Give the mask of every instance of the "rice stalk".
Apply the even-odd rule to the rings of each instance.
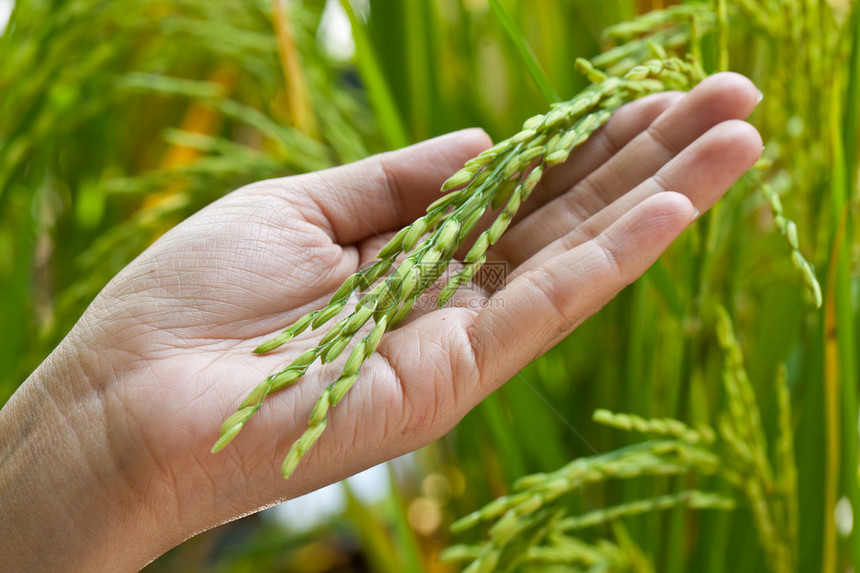
[[[490,571],[504,563],[503,570],[532,559],[575,565],[601,554],[595,546],[571,536],[576,530],[617,523],[626,517],[676,508],[733,510],[737,505],[733,495],[693,490],[681,491],[623,503],[568,516],[570,496],[609,480],[684,475],[714,476],[722,480],[744,499],[751,512],[769,569],[777,573],[796,572],[799,517],[797,502],[797,483],[790,401],[783,370],[778,379],[779,430],[775,452],[776,467],[771,466],[759,408],[743,362],[743,355],[727,310],[717,307],[717,329],[719,344],[726,357],[722,375],[727,399],[725,409],[718,414],[718,433],[704,424],[695,429],[675,419],[649,419],[597,409],[593,420],[615,428],[663,437],[597,455],[578,459],[553,472],[528,475],[515,482],[512,492],[459,519],[450,528],[456,534],[490,521],[485,540],[478,545],[456,545],[443,554],[450,560],[471,561],[467,571]],[[561,538],[576,551],[566,551],[555,542]],[[622,570],[631,563],[622,560],[615,565]]]
[[[719,431],[729,451],[726,462],[740,478],[733,483],[743,494],[752,513],[761,546],[764,550],[768,567],[775,573],[790,573],[797,570],[797,487],[793,469],[786,469],[786,464],[793,463],[793,444],[788,397],[783,383],[779,384],[780,431],[777,449],[777,457],[782,475],[776,476],[770,462],[760,413],[753,389],[743,364],[743,355],[730,316],[724,307],[717,306],[717,332],[720,345],[726,355],[723,379],[729,407],[720,418]]]
[[[611,26],[604,31],[603,36],[616,45],[605,50],[591,60],[595,66],[613,75],[622,74],[646,58],[656,47],[668,51],[688,51],[695,61],[701,62],[699,42],[701,35],[713,29],[716,23],[715,14],[707,4],[679,4],[660,10],[649,11],[633,20]]]
[[[687,507],[693,509],[711,509],[730,510],[735,508],[735,501],[724,496],[695,490],[690,490],[665,495],[653,498],[636,501],[597,510],[582,515],[565,518],[555,523],[554,527],[565,533],[584,528],[591,527],[621,518],[650,512],[670,509],[676,507]]]
[[[799,539],[799,520],[798,497],[797,470],[794,439],[794,429],[792,421],[791,396],[787,380],[787,372],[784,365],[779,368],[777,379],[778,407],[778,417],[779,429],[776,456],[776,483],[782,507],[780,520],[785,524],[786,543],[787,547],[797,547]]]
[[[451,527],[452,532],[459,533],[485,522],[493,522],[488,530],[486,539],[480,546],[456,546],[444,553],[444,558],[452,560],[472,560],[466,571],[490,571],[500,562],[507,564],[500,570],[506,570],[549,547],[555,560],[570,559],[571,565],[579,559],[577,555],[560,550],[553,542],[560,537],[567,537],[570,531],[612,522],[623,517],[680,506],[728,509],[733,503],[726,497],[698,492],[684,492],[642,500],[572,516],[568,515],[568,502],[572,494],[584,494],[588,487],[614,480],[691,474],[714,475],[721,471],[720,458],[707,450],[680,440],[654,440],[636,444],[607,453],[578,459],[553,472],[524,476],[514,485],[512,493],[498,498],[482,508],[456,521]],[[575,540],[577,547],[584,542]]]
[[[799,271],[816,307],[821,309],[823,302],[823,298],[821,286],[818,280],[813,266],[805,257],[800,249],[797,224],[785,216],[781,199],[773,185],[756,176],[750,176],[767,201],[773,215],[774,223],[777,230],[785,239],[791,251],[791,258],[793,266]]]
[[[671,418],[653,419],[646,419],[633,414],[616,413],[603,409],[597,409],[593,415],[593,420],[604,425],[628,431],[632,430],[640,433],[658,436],[675,438],[691,444],[712,444],[716,438],[714,430],[708,426],[702,425],[694,429],[679,421]]]

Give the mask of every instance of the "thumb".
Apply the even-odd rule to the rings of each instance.
[[[439,196],[442,183],[467,161],[491,145],[490,137],[481,129],[468,129],[437,137],[402,149],[373,156],[354,163],[290,179],[284,190],[295,196],[295,192],[307,200],[301,201],[302,212],[316,215],[315,220],[330,231],[339,243],[348,244],[405,226],[421,215],[429,204]]]

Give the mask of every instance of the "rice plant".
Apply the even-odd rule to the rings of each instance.
[[[718,430],[702,424],[694,429],[675,419],[646,419],[632,414],[616,414],[606,410],[595,410],[594,421],[604,425],[651,436],[650,440],[601,454],[577,459],[558,470],[523,477],[514,484],[513,492],[458,520],[451,526],[455,534],[483,522],[495,520],[483,545],[450,547],[443,555],[446,559],[471,561],[465,572],[512,571],[520,564],[551,564],[617,570],[654,570],[654,565],[633,545],[634,551],[619,551],[620,543],[634,543],[628,539],[590,541],[579,537],[579,531],[598,527],[630,516],[681,507],[699,510],[734,510],[739,498],[753,515],[758,538],[765,553],[768,569],[775,572],[797,571],[798,528],[797,488],[790,406],[784,375],[777,384],[779,425],[775,455],[768,451],[761,415],[727,310],[718,306],[716,330],[725,358],[723,377],[727,406],[718,416]],[[591,486],[613,480],[640,479],[651,476],[683,476],[714,476],[721,482],[719,491],[708,492],[689,489],[571,515],[569,496],[582,495]]]
[[[353,499],[334,524],[297,542],[265,522],[248,520],[256,535],[207,559],[200,546],[233,536],[229,525],[190,541],[150,566],[152,571],[327,570],[322,555],[348,555],[357,544],[366,568],[374,571],[519,570],[727,571],[846,571],[860,568],[860,543],[850,518],[860,506],[857,421],[859,252],[856,236],[860,78],[860,5],[854,0],[585,1],[370,0],[366,2],[148,0],[18,0],[0,42],[0,314],[0,394],[3,402],[63,336],[106,281],[164,231],[222,194],[253,180],[321,169],[462,127],[481,125],[503,146],[454,175],[438,203],[329,303],[259,350],[269,350],[302,328],[329,327],[330,338],[302,362],[351,352],[343,373],[319,400],[308,435],[287,460],[289,471],[323,428],[326,412],[351,386],[364,358],[410,306],[410,297],[436,277],[420,264],[437,256],[440,268],[464,239],[473,213],[496,209],[513,214],[537,176],[603,122],[622,101],[602,91],[648,60],[669,61],[688,78],[648,89],[686,88],[702,74],[728,69],[750,76],[765,95],[751,120],[765,138],[764,158],[636,284],[467,416],[452,434],[418,454],[423,478],[399,481],[383,507],[366,507]],[[229,439],[266,395],[300,378],[309,361],[275,373],[254,391],[224,431]],[[327,23],[338,4],[351,27],[354,56],[337,56],[325,45]],[[586,130],[583,115],[562,124],[571,141],[549,124],[556,94],[563,101],[594,97]],[[504,214],[493,232],[478,239],[461,281],[480,267],[481,253],[504,227]],[[434,528],[417,527],[427,506],[437,512]],[[371,295],[357,309],[352,290]],[[531,134],[512,144],[524,123]],[[340,321],[333,308],[354,314]]]

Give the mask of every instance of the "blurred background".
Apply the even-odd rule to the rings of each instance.
[[[711,16],[675,20],[647,15],[679,3],[656,0],[502,0],[518,31],[507,31],[489,0],[0,0],[0,393],[1,405],[56,345],[107,281],[163,232],[216,198],[253,180],[323,169],[460,128],[479,126],[501,140],[549,105],[526,65],[531,57],[563,100],[588,85],[573,64],[643,35],[679,54],[691,48],[709,73],[725,67],[753,76],[765,96],[751,120],[766,138],[766,160],[735,187],[717,209],[684,235],[649,273],[552,351],[537,360],[467,416],[454,432],[429,447],[309,495],[197,536],[149,565],[148,572],[436,572],[461,570],[438,560],[439,551],[456,542],[480,539],[480,531],[454,537],[449,524],[503,494],[524,474],[556,470],[574,458],[611,451],[638,439],[592,422],[592,411],[601,408],[713,425],[728,401],[722,386],[724,353],[715,334],[715,307],[722,304],[733,316],[767,440],[790,445],[798,480],[792,495],[801,518],[794,571],[858,570],[860,547],[852,522],[858,496],[858,425],[856,357],[860,354],[860,247],[853,230],[857,206],[858,5],[850,0],[754,0],[689,2]],[[635,570],[686,571],[764,570],[768,567],[753,514],[741,501],[733,512],[698,512],[680,508],[625,518],[624,530],[600,528],[587,539],[630,537],[648,563]],[[677,490],[681,485],[714,483],[715,477],[684,476],[598,483],[577,505],[601,507]],[[788,426],[779,425],[778,385],[787,386],[792,410]],[[641,26],[610,39],[603,30],[644,15]],[[823,310],[816,308],[814,284],[823,290]],[[787,219],[796,224],[793,239],[785,233]]]

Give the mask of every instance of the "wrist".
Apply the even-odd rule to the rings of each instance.
[[[159,488],[147,488],[153,475],[139,456],[124,450],[110,432],[108,387],[104,375],[123,375],[112,365],[107,365],[98,352],[77,347],[72,333],[25,382],[0,412],[0,501],[0,535],[4,540],[0,561],[14,570],[60,570],[113,571],[136,570],[162,551],[152,528],[151,496],[158,497]]]

